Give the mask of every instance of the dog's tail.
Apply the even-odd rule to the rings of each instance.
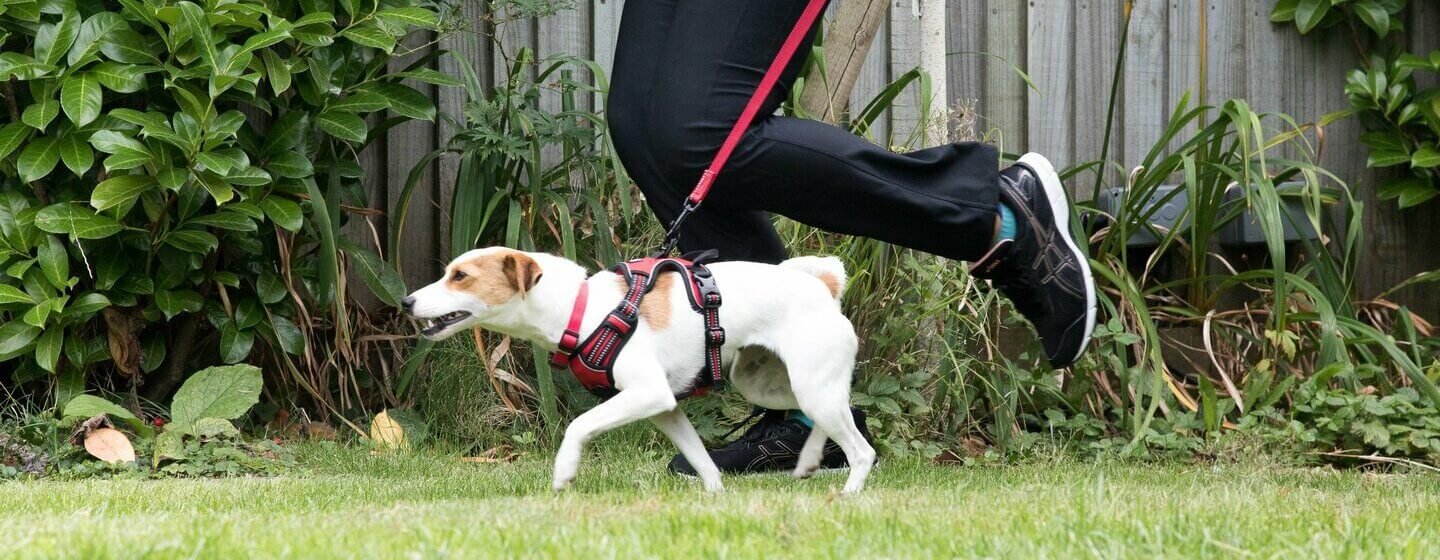
[[[838,302],[843,295],[848,278],[843,262],[839,259],[834,257],[825,257],[808,256],[789,259],[783,262],[779,266],[795,269],[814,276],[824,284],[833,298]]]

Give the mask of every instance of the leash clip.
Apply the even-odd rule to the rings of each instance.
[[[681,225],[698,207],[698,203],[691,198],[687,198],[680,213],[672,223],[666,234],[664,242],[660,249],[649,256],[652,258],[663,258],[669,255],[678,246],[679,230]]]

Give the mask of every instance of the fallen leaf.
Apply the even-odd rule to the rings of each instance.
[[[370,436],[378,448],[387,449],[402,449],[408,446],[404,428],[400,423],[391,417],[388,410],[381,412],[374,417],[371,424]]]
[[[128,438],[122,433],[112,428],[100,428],[91,431],[85,438],[84,446],[87,452],[98,459],[112,464],[122,462],[131,462],[136,460],[136,456],[133,446]]]
[[[504,463],[513,462],[525,454],[523,453],[514,453],[512,448],[507,445],[503,445],[485,451],[476,456],[462,457],[460,461],[471,463]]]

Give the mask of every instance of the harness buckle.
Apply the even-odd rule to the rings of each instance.
[[[707,342],[712,345],[717,346],[723,345],[726,340],[726,336],[725,329],[718,326],[707,330]]]

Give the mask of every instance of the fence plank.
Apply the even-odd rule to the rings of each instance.
[[[1207,47],[1204,40],[1205,32],[1203,24],[1207,5],[1189,0],[1171,0],[1168,12],[1167,93],[1165,104],[1165,117],[1167,121],[1174,116],[1174,110],[1187,94],[1190,98],[1189,107],[1193,108],[1199,105],[1204,98],[1202,80],[1205,57],[1202,51]],[[1186,139],[1199,130],[1199,123],[1189,125],[1185,132],[1170,145],[1171,150],[1178,149]]]
[[[984,133],[983,128],[977,120],[978,105],[983,93],[984,69],[990,62],[985,55],[985,39],[986,11],[983,1],[956,0],[949,3],[947,31],[947,69],[950,98],[947,102],[952,112],[951,134],[954,140],[976,140]]]
[[[410,200],[400,248],[389,248],[397,253],[401,269],[409,285],[419,285],[433,280],[443,266],[442,260],[449,254],[442,254],[442,238],[438,222],[438,204],[439,196],[433,166],[422,174]],[[437,136],[435,123],[420,121],[409,121],[390,129],[385,140],[385,174],[390,201],[398,201],[412,168],[427,154],[434,150]],[[409,37],[404,45],[419,49],[408,57],[394,59],[389,64],[391,71],[397,71],[431,51],[432,47],[419,47],[434,39],[428,34]],[[431,85],[407,79],[404,83],[431,97],[435,98],[435,88]]]
[[[1023,149],[1044,154],[1059,167],[1064,168],[1074,163],[1074,152],[1072,118],[1075,109],[1072,77],[1076,71],[1073,47],[1075,27],[1073,0],[1034,0],[1027,15],[1027,36],[1031,38],[1025,67],[1039,90],[1026,89],[1029,109],[1028,136],[1030,140]]]
[[[1116,122],[1107,121],[1116,60],[1119,53],[1124,4],[1110,0],[1082,0],[1076,4],[1075,54],[1078,66],[1083,64],[1084,70],[1075,74],[1075,105],[1073,125],[1075,132],[1075,149],[1073,163],[1078,164],[1105,158],[1114,161],[1121,155],[1119,148],[1124,132],[1119,117],[1124,115],[1123,100],[1116,113]],[[1075,188],[1075,196],[1082,201],[1094,195],[1095,185],[1092,174],[1079,175]],[[1118,174],[1107,171],[1104,188],[1119,183]],[[1104,145],[1107,125],[1111,125],[1109,146]]]
[[[1206,43],[1206,60],[1203,78],[1204,88],[1204,98],[1206,102],[1217,106],[1229,99],[1244,96],[1247,83],[1246,74],[1245,34],[1246,30],[1244,2],[1235,0],[1207,0],[1208,9],[1205,13]]]
[[[985,101],[982,105],[982,113],[989,118],[987,128],[997,128],[1000,133],[997,139],[1003,150],[1010,152],[1023,151],[1028,144],[1027,129],[1027,85],[1003,62],[989,59],[986,63],[985,80]],[[986,52],[1023,67],[1027,53],[1026,36],[1027,12],[1025,0],[986,0],[989,16],[986,25]]]
[[[624,6],[624,0],[595,0],[592,9],[592,50],[594,59],[597,64],[604,72],[604,76],[607,81],[613,76],[612,72],[616,42]],[[592,107],[603,109],[603,93],[597,93]]]
[[[920,62],[920,23],[909,0],[894,0],[890,13],[888,30],[890,35],[890,75],[892,80],[919,66]],[[918,88],[912,87],[897,97],[891,111],[892,139],[890,144],[919,148],[918,139],[915,135],[921,119],[920,108],[921,100]]]
[[[884,32],[888,25],[888,19],[886,24],[882,24],[881,32],[877,32],[855,85],[849,104],[852,116],[858,114],[885,86],[890,81],[889,64],[888,33]],[[874,121],[870,132],[872,137],[881,141],[889,138],[890,124],[890,110]],[[887,13],[887,18],[893,15]]]
[[[492,85],[491,56],[486,26],[484,3],[468,2],[461,5],[461,13],[467,26],[440,39],[439,47],[451,53],[438,61],[440,72],[463,80],[462,66],[468,66],[480,81],[483,89]],[[458,157],[455,153],[441,156],[436,166],[439,211],[438,228],[438,241],[443,248],[440,252],[441,256],[452,257],[467,247],[451,247],[449,234],[451,221],[449,213],[457,186]],[[448,146],[451,138],[465,122],[464,109],[470,94],[463,88],[438,88],[437,109],[440,114],[437,124],[436,147]]]
[[[1134,4],[1128,40],[1124,83],[1123,140],[1123,152],[1118,159],[1126,170],[1139,165],[1162,135],[1167,113],[1169,38],[1169,11],[1165,0],[1142,0]]]

